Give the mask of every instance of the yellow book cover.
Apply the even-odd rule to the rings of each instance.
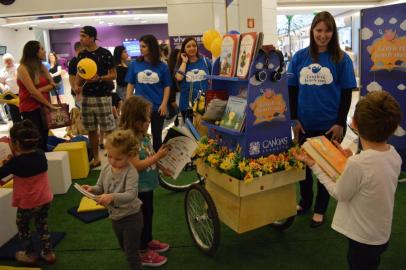
[[[336,179],[343,173],[346,163],[347,159],[344,155],[340,150],[336,148],[334,144],[324,136],[320,136],[316,137],[308,138],[303,147],[304,149],[327,174],[334,179]]]

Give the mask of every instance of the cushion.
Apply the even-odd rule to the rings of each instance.
[[[89,198],[85,197],[84,196],[81,200],[81,201],[77,210],[78,213],[87,212],[104,210],[106,209],[104,206],[97,204],[97,202]]]

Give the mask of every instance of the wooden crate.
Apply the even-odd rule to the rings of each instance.
[[[222,173],[199,160],[197,162],[197,170],[199,174],[204,176],[206,180],[206,189],[210,194],[214,201],[221,221],[239,234],[270,224],[275,221],[287,218],[296,214],[296,194],[295,183],[304,179],[305,175],[304,170],[294,169],[287,171],[278,172],[254,179],[252,183],[247,184],[228,175]]]

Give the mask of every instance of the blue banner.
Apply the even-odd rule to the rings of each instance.
[[[373,91],[387,91],[399,102],[402,108],[404,117],[399,127],[393,136],[390,138],[389,143],[393,145],[403,158],[402,170],[406,172],[406,73],[406,4],[399,4],[395,5],[384,6],[361,10],[361,96]]]

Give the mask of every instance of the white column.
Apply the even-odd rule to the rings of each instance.
[[[213,28],[222,33],[224,33],[226,28],[225,25],[225,4],[224,0],[167,0],[168,24],[168,28],[169,36],[176,36],[202,34],[207,30]]]
[[[264,44],[272,44],[276,45],[278,36],[277,35],[277,12],[276,10],[277,4],[276,0],[234,0],[232,4],[227,8],[228,14],[228,30],[237,30],[242,33],[245,32],[258,32],[260,31],[264,33]],[[248,19],[254,20],[254,28],[248,28]]]

